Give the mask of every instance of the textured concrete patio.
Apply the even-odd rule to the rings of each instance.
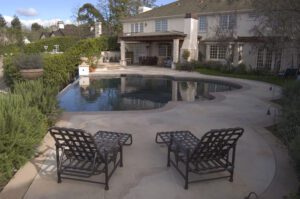
[[[31,170],[40,170],[37,174],[28,180],[24,181],[29,172],[20,170],[17,175],[2,193],[2,198],[17,198],[16,192],[23,189],[25,199],[54,198],[58,199],[93,198],[117,199],[121,198],[128,199],[178,199],[182,198],[191,199],[197,198],[206,199],[242,199],[251,191],[258,193],[262,198],[273,199],[281,198],[297,188],[297,181],[285,148],[270,132],[266,131],[264,127],[272,124],[276,118],[277,108],[268,101],[279,96],[280,89],[269,84],[253,81],[214,77],[214,79],[220,79],[240,84],[244,87],[239,90],[215,94],[215,99],[211,101],[189,103],[179,102],[171,102],[161,109],[146,111],[102,112],[84,113],[64,113],[57,125],[67,127],[82,128],[94,134],[98,129],[105,130],[132,133],[134,141],[133,145],[124,147],[124,167],[117,169],[110,182],[110,191],[105,191],[102,185],[93,184],[69,180],[63,180],[62,184],[56,184],[56,167],[53,141],[49,137],[45,138],[44,148],[46,152],[42,155],[47,158],[45,162],[31,161]],[[183,180],[175,169],[166,167],[166,147],[155,144],[154,140],[156,132],[168,130],[189,130],[199,137],[212,128],[238,127],[237,126],[245,128],[245,133],[240,140],[237,147],[235,178],[232,184],[227,179],[191,184],[189,190],[183,190]],[[124,69],[110,70],[98,70],[92,75],[103,74],[117,74],[124,73],[162,75],[170,75],[186,77],[212,78],[212,77],[193,73],[173,71],[168,69],[145,67],[133,67]],[[271,115],[266,114],[270,107]]]

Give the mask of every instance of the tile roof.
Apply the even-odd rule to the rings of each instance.
[[[221,12],[241,10],[245,10],[252,9],[251,0],[176,0],[178,1],[159,7],[155,8],[149,11],[139,14],[135,16],[128,17],[123,19],[123,21],[127,21],[154,18],[159,18],[175,16],[179,16],[184,17],[186,13],[202,14],[208,13]]]

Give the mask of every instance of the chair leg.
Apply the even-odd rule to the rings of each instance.
[[[123,149],[121,144],[120,147],[120,167],[123,167]]]
[[[57,169],[57,183],[61,183],[61,178],[60,163],[59,152],[59,148],[60,147],[56,146],[56,155]]]
[[[234,170],[234,168],[232,168],[232,170],[230,172],[230,177],[229,181],[232,182],[233,182]]]
[[[171,150],[170,149],[170,145],[168,145],[168,150],[167,154],[168,152],[167,159],[167,167],[170,167],[170,156]]]
[[[184,187],[187,191],[188,187],[189,175],[189,162],[187,159],[186,163],[185,168],[186,166],[185,170],[186,168],[185,173],[185,186]]]
[[[109,190],[109,184],[108,186],[109,181],[108,168],[108,161],[107,154],[105,154],[105,190]]]

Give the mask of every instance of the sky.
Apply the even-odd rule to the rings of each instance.
[[[14,15],[16,15],[20,18],[22,24],[29,27],[32,23],[36,22],[45,26],[54,25],[58,20],[62,20],[66,23],[70,23],[74,20],[72,16],[74,15],[76,9],[85,3],[91,3],[95,5],[97,4],[97,0],[52,0],[48,1],[44,0],[0,0],[0,12],[9,23]],[[176,0],[156,0],[156,5],[163,5],[174,1]]]

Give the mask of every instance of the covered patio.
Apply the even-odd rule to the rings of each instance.
[[[121,57],[120,64],[123,66],[135,64],[146,65],[156,65],[170,68],[175,69],[175,63],[178,63],[180,58],[180,49],[183,43],[185,36],[182,32],[173,31],[171,32],[165,32],[143,33],[126,33],[120,36],[121,52]]]

